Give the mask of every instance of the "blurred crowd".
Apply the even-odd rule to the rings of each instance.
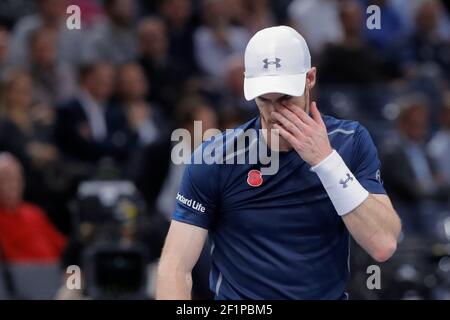
[[[437,0],[90,0],[22,0],[0,1],[0,259],[9,262],[38,261],[63,261],[65,265],[78,264],[80,226],[73,221],[73,206],[81,182],[93,180],[125,180],[133,182],[145,202],[148,231],[157,234],[132,237],[126,232],[127,240],[151,239],[149,256],[154,259],[158,257],[168,225],[183,167],[170,163],[171,133],[176,127],[194,131],[193,120],[200,120],[204,131],[210,128],[233,128],[258,115],[255,103],[246,101],[243,95],[243,54],[248,40],[258,29],[281,24],[291,25],[305,37],[312,55],[312,64],[318,68],[318,86],[313,95],[323,113],[358,120],[369,129],[379,150],[383,165],[380,175],[403,221],[405,237],[433,239],[437,242],[450,242],[450,44],[450,7],[448,2]],[[81,29],[68,29],[66,8],[73,3],[81,8]],[[365,11],[371,4],[380,7],[381,29],[370,29],[366,23],[370,14]]]

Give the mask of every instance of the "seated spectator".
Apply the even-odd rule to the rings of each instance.
[[[150,103],[146,100],[148,89],[148,84],[143,71],[140,65],[135,63],[128,63],[123,65],[119,68],[117,80],[118,84],[117,92],[120,106],[122,107],[130,128],[139,136],[140,145],[148,145],[160,139],[168,133],[167,130],[168,125],[167,121],[161,113],[160,108],[155,103]]]
[[[173,109],[178,99],[184,83],[187,79],[188,73],[184,65],[173,59],[169,54],[169,45],[166,27],[162,19],[155,17],[143,19],[139,26],[139,61],[151,86],[149,92],[149,98],[162,106],[165,115],[172,115]]]
[[[247,101],[244,96],[243,88],[244,82],[244,64],[241,56],[234,56],[225,61],[226,68],[224,85],[225,87],[220,90],[220,105],[221,109],[226,109],[235,107],[241,109],[241,113],[245,114],[245,119],[249,119],[255,117],[258,113],[256,105],[254,101]]]
[[[450,70],[450,44],[449,39],[442,36],[438,28],[438,18],[442,9],[438,2],[430,0],[422,2],[417,8],[415,12],[415,28],[413,34],[403,42],[393,49],[396,56],[396,63],[402,66],[405,74],[409,76],[424,73],[429,73],[429,71],[437,72],[443,77],[448,77]]]
[[[57,60],[57,35],[55,31],[49,28],[42,27],[32,32],[30,36],[30,55],[29,68],[33,81],[35,99],[39,102],[53,107],[67,99],[75,94],[76,85],[72,68],[66,63]]]
[[[418,9],[425,1],[423,0],[390,0],[390,5],[394,8],[401,19],[402,23],[402,29],[406,29],[408,35],[414,32],[415,28],[415,16]],[[437,26],[439,37],[450,38],[450,25],[449,6],[447,1],[443,0],[431,0],[439,7],[437,20]]]
[[[381,81],[384,77],[383,70],[383,66],[380,61],[364,41],[363,32],[364,25],[362,8],[355,0],[349,0],[342,3],[340,8],[339,15],[342,24],[344,35],[342,41],[327,46],[323,51],[319,65],[319,78],[322,83],[368,84]]]
[[[339,14],[339,5],[338,1],[332,0],[293,0],[287,10],[289,20],[290,24],[304,36],[308,44],[308,46],[313,56],[322,52],[326,45],[331,44],[335,44],[342,41],[343,36],[343,32]]]
[[[119,67],[118,78],[118,103],[123,109],[124,116],[128,124],[129,130],[138,137],[138,144],[133,152],[130,167],[130,172],[131,178],[135,183],[143,195],[149,208],[153,208],[155,200],[161,189],[162,184],[166,176],[170,160],[170,138],[169,123],[156,104],[147,102],[145,98],[147,94],[147,82],[142,69],[139,64],[133,63],[129,63]]]
[[[439,179],[439,173],[433,160],[427,155],[425,143],[428,135],[429,116],[426,101],[420,96],[413,95],[404,99],[401,103],[401,110],[397,120],[398,130],[398,139],[393,139],[385,146],[382,158],[382,170],[386,188],[393,200],[398,206],[398,211],[404,222],[406,231],[409,227],[416,232],[421,232],[433,221],[431,217],[426,217],[427,213],[431,216],[434,211],[430,209],[438,202],[447,202],[450,198],[450,187]]]
[[[109,0],[104,2],[105,6],[106,19],[93,26],[86,39],[82,54],[84,63],[92,63],[100,61],[106,61],[114,64],[126,62],[135,58],[137,53],[136,34],[133,23],[134,7],[134,2],[131,0]]]
[[[195,27],[194,24],[194,13],[192,1],[188,0],[161,0],[159,6],[159,14],[166,24],[169,42],[169,56],[178,63],[182,63],[187,70],[187,74],[191,75],[197,71],[197,67],[194,55],[194,43],[193,36]]]
[[[71,30],[67,28],[66,21],[66,10],[69,4],[67,0],[36,0],[37,8],[37,12],[22,18],[15,24],[12,35],[11,40],[9,60],[12,65],[19,66],[25,66],[29,58],[29,38],[32,32],[37,29],[43,27],[53,29],[57,35],[57,54],[58,60],[70,64],[80,64],[82,36],[81,30]]]
[[[226,0],[203,0],[203,16],[205,24],[196,30],[194,36],[194,47],[196,60],[202,72],[207,76],[214,77],[219,81],[224,78],[225,70],[224,62],[229,57],[235,55],[243,55],[250,36],[249,32],[245,29],[241,27],[235,27],[230,22],[230,14]]]
[[[129,132],[126,120],[121,110],[109,102],[113,91],[114,85],[115,69],[107,63],[97,63],[91,65],[87,65],[82,68],[80,74],[80,90],[74,98],[58,108],[55,137],[59,146],[64,153],[73,159],[81,161],[86,161],[94,165],[102,158],[108,157],[121,162],[126,160],[136,142],[137,137]]]
[[[428,150],[431,157],[436,163],[438,167],[439,171],[443,176],[446,183],[450,185],[450,93],[448,90],[444,96],[444,105],[443,109],[439,118],[441,123],[441,127],[439,131],[435,133],[428,145]]]
[[[0,156],[0,246],[3,251],[3,254],[7,262],[56,262],[60,260],[66,243],[65,237],[59,233],[49,221],[42,209],[34,205],[23,200],[24,179],[22,169],[20,163],[10,154],[2,153]]]
[[[55,188],[52,173],[60,159],[59,153],[53,142],[52,136],[53,124],[53,110],[42,106],[32,104],[32,81],[28,73],[21,71],[11,71],[3,82],[0,114],[0,150],[7,151],[13,154],[20,160],[24,167],[24,173],[28,182],[25,192],[27,199],[40,205],[52,214],[60,210],[52,210],[54,199],[50,190]]]

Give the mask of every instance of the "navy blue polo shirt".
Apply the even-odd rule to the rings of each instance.
[[[278,170],[277,174],[253,178],[249,182],[249,171],[261,169],[262,163],[246,164],[190,164],[185,168],[172,219],[209,230],[209,238],[212,244],[211,253],[212,262],[210,278],[210,287],[217,299],[341,299],[346,296],[345,289],[349,275],[349,234],[341,218],[336,212],[318,177],[294,150],[280,153]],[[374,194],[385,194],[380,175],[380,163],[375,146],[367,130],[357,122],[339,119],[323,115],[332,147],[339,153],[364,188]],[[261,118],[257,117],[238,128],[245,130],[251,128],[259,130]],[[212,142],[208,140],[196,152]]]

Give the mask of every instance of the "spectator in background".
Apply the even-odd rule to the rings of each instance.
[[[107,0],[104,7],[106,15],[106,19],[94,25],[87,37],[83,51],[83,63],[94,63],[100,61],[106,61],[115,64],[127,62],[135,58],[137,53],[136,32],[133,21],[135,7],[133,0]]]
[[[408,230],[408,224],[414,231],[419,232],[428,225],[431,219],[424,219],[424,214],[435,211],[425,207],[430,203],[440,201],[446,202],[450,197],[450,188],[439,178],[439,173],[433,160],[427,155],[425,142],[428,136],[429,115],[426,100],[420,96],[405,97],[401,104],[401,110],[397,120],[398,130],[398,139],[393,140],[386,145],[382,158],[382,170],[387,190],[392,195],[393,201],[397,204],[399,214],[404,215],[402,218]]]
[[[65,237],[57,231],[47,218],[42,209],[37,206],[23,200],[24,181],[23,172],[20,164],[12,155],[4,153],[0,153],[0,246],[7,262],[58,262],[62,255],[66,242]]]
[[[402,22],[402,29],[406,30],[407,34],[410,35],[414,32],[415,26],[415,16],[419,6],[423,4],[425,0],[390,0],[391,7],[396,10]],[[437,29],[440,36],[449,39],[450,37],[450,21],[448,9],[448,5],[446,10],[444,5],[446,1],[438,0],[433,0],[436,5],[440,7],[438,14],[438,25]]]
[[[52,110],[46,110],[32,104],[32,81],[30,76],[27,72],[21,71],[10,71],[2,85],[1,99],[0,134],[0,150],[8,151],[16,156],[24,165],[26,178],[28,182],[26,194],[29,199],[42,205],[42,198],[46,198],[46,183],[43,183],[45,172],[51,168],[59,159],[59,153],[52,140],[53,118]]]
[[[118,94],[119,102],[127,119],[129,127],[139,136],[140,145],[148,145],[162,138],[163,131],[167,130],[167,122],[161,114],[159,107],[153,103],[149,103],[146,99],[148,90],[148,84],[143,71],[139,64],[130,62],[119,67],[117,80],[118,84]]]
[[[8,57],[9,43],[9,34],[8,30],[4,27],[0,25],[0,78],[8,67],[8,63],[7,59]]]
[[[320,54],[327,44],[335,44],[341,42],[344,34],[339,15],[339,1],[335,0],[293,0],[287,10],[290,24],[304,36],[310,49],[312,56]]]
[[[321,57],[321,61],[318,68],[320,72],[319,76],[322,83],[369,84],[383,80],[383,66],[377,57],[365,42],[363,35],[363,28],[364,28],[362,7],[359,3],[353,0],[343,1],[340,7],[339,15],[344,32],[344,36],[341,42],[328,45],[325,49]]]
[[[139,38],[139,61],[151,86],[150,91],[149,98],[162,106],[163,110],[166,115],[172,115],[173,110],[182,89],[183,83],[187,80],[188,72],[184,65],[173,59],[169,54],[169,44],[167,36],[167,30],[164,21],[157,17],[151,17],[141,21],[138,34]]]
[[[114,88],[115,69],[108,63],[101,62],[81,67],[80,75],[80,90],[76,96],[58,108],[55,137],[59,146],[64,153],[73,159],[81,161],[86,161],[94,165],[101,159],[105,157],[111,158],[123,164],[136,142],[136,137],[129,134],[128,125],[120,109],[110,103],[110,99]]]
[[[220,92],[220,105],[222,109],[237,108],[241,110],[241,113],[245,114],[245,119],[249,119],[257,116],[258,112],[254,101],[248,101],[246,100],[242,89],[244,84],[244,64],[242,56],[231,56],[225,63],[226,68],[225,75],[224,88]]]
[[[33,79],[34,93],[34,98],[39,102],[53,107],[71,97],[75,94],[76,86],[73,71],[70,65],[62,61],[57,61],[57,35],[54,30],[46,27],[35,29],[30,35],[30,60],[29,67],[30,73]]]
[[[155,103],[148,103],[146,99],[148,87],[146,79],[142,69],[138,63],[129,63],[119,67],[118,78],[118,93],[119,103],[123,110],[131,134],[138,137],[138,144],[133,152],[130,168],[130,176],[143,195],[149,208],[153,208],[155,200],[160,191],[163,182],[166,176],[170,160],[169,123]]]
[[[243,55],[247,41],[249,40],[249,33],[245,28],[233,26],[230,22],[230,14],[227,1],[223,0],[203,0],[203,17],[205,24],[196,30],[194,36],[194,44],[196,60],[202,72],[213,79],[218,83],[223,80],[225,73],[225,66],[224,62],[229,57],[235,55]]]
[[[443,109],[439,118],[441,123],[441,129],[437,131],[431,140],[428,145],[428,150],[431,157],[437,165],[439,170],[442,174],[446,184],[450,184],[450,91],[447,91],[444,95],[444,105]]]
[[[83,30],[69,30],[66,25],[66,9],[69,3],[65,0],[35,0],[37,5],[37,13],[23,17],[15,24],[11,40],[9,60],[12,65],[25,66],[29,58],[29,36],[35,30],[41,27],[46,27],[54,30],[57,35],[58,60],[71,64],[78,64],[80,60],[82,34]]]
[[[443,77],[448,77],[450,70],[450,44],[449,39],[444,38],[439,31],[438,26],[438,18],[442,9],[438,1],[428,0],[424,0],[417,8],[415,14],[415,28],[413,33],[406,41],[401,43],[394,49],[397,54],[397,63],[403,67],[405,75],[412,76],[419,74],[435,73]]]
[[[196,62],[194,56],[194,47],[193,40],[194,28],[192,1],[188,0],[162,0],[159,9],[159,13],[166,24],[169,41],[169,54],[178,64],[182,63],[188,74],[191,75],[197,71]]]

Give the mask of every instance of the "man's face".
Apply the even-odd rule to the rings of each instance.
[[[295,97],[282,94],[278,93],[271,93],[260,96],[255,99],[257,105],[260,113],[261,123],[262,128],[265,129],[272,130],[274,125],[277,121],[275,119],[272,115],[272,112],[286,107],[291,105],[296,108],[300,108],[309,114],[309,104],[307,100],[308,95],[305,89],[305,94],[301,96]],[[286,141],[280,136],[279,138],[280,150],[290,149],[290,144]]]
[[[90,93],[98,100],[102,102],[109,98],[114,88],[114,84],[115,72],[114,68],[108,64],[102,64],[96,67],[92,74],[88,76],[87,81],[87,88]]]

